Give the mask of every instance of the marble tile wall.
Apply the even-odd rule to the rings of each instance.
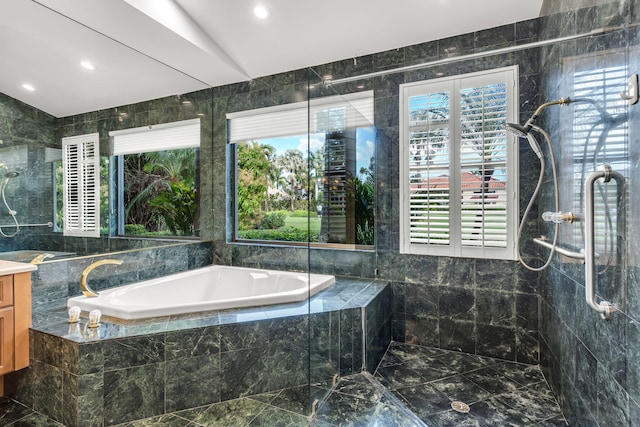
[[[116,266],[102,266],[93,271],[90,277],[91,287],[96,291],[126,284],[159,277],[212,264],[212,242],[195,242],[189,244],[170,246],[156,247],[111,255],[103,254],[90,257],[83,257],[40,264],[37,270],[32,273],[32,305],[44,304],[59,299],[81,294],[79,284],[82,271],[93,262],[103,259],[119,259],[124,261],[122,265]]]
[[[640,145],[638,104],[610,114],[628,114],[623,155],[615,160],[606,154],[608,138],[604,141],[605,150],[596,161],[592,155],[584,156],[582,150],[575,152],[567,148],[572,144],[571,121],[563,120],[560,112],[545,112],[543,126],[551,131],[559,167],[561,190],[580,194],[582,182],[574,177],[573,165],[587,164],[589,173],[593,170],[594,164],[617,160],[616,167],[626,178],[626,200],[614,209],[622,223],[626,212],[626,231],[621,228],[614,232],[616,241],[615,262],[604,274],[596,274],[598,295],[614,303],[620,310],[609,320],[603,320],[585,304],[583,266],[559,256],[542,277],[540,292],[540,309],[541,363],[571,426],[637,426],[640,413],[640,347],[639,322],[640,318],[638,261],[640,257],[638,202],[640,183]],[[595,70],[613,66],[625,66],[627,74],[640,72],[638,25],[638,1],[597,2],[597,7],[584,7],[594,2],[574,1],[574,7],[568,11],[545,17],[541,21],[541,34],[547,38],[581,32],[607,25],[623,25],[621,29],[587,39],[555,45],[540,51],[544,100],[549,100],[573,94],[571,68],[566,65],[579,58],[584,69]],[[541,210],[554,210],[551,185],[547,183],[541,203]],[[594,96],[604,93],[611,94],[615,99],[624,87],[607,87],[604,80],[601,87],[594,90]],[[565,224],[562,230],[563,243],[582,245],[581,237],[573,242]],[[561,208],[566,211],[569,199],[563,196]]]
[[[520,64],[520,109],[524,118],[538,105],[538,49],[526,49],[513,53],[457,62],[451,64],[354,82],[329,88],[317,84],[325,74],[340,78],[530,42],[538,39],[539,21],[531,20],[491,29],[314,67],[309,73],[300,70],[213,89],[213,164],[219,165],[228,160],[226,124],[226,113],[302,100],[312,97],[374,89],[375,119],[377,131],[376,174],[377,186],[375,251],[359,251],[228,244],[233,191],[228,191],[229,178],[221,174],[213,177],[213,201],[211,205],[214,226],[210,236],[215,242],[214,262],[255,267],[300,270],[363,277],[377,277],[394,281],[393,339],[404,340],[408,334],[414,339],[419,328],[422,342],[451,349],[459,349],[536,364],[538,357],[537,319],[537,284],[537,276],[523,271],[517,262],[488,262],[472,260],[399,255],[399,198],[398,93],[401,83]],[[523,174],[534,173],[527,166],[533,159],[524,149],[521,161]],[[521,181],[521,195],[531,194],[532,179],[525,175]],[[412,294],[411,307],[405,308],[404,297],[408,291]],[[460,300],[470,305],[465,310]],[[439,339],[451,332],[449,339]]]
[[[0,161],[13,171],[17,171],[21,174],[9,182],[5,191],[7,201],[16,214],[18,220],[21,224],[30,223],[45,223],[52,220],[53,202],[50,165],[46,161],[45,147],[60,147],[55,142],[56,118],[10,97],[0,93]],[[21,240],[48,230],[46,227],[31,227],[22,229],[17,238],[0,238],[0,251],[26,248],[28,246],[17,246]],[[4,211],[0,225],[11,224],[12,220]],[[3,227],[3,233],[11,235],[16,230],[12,227]]]
[[[383,291],[379,293],[373,301],[365,306],[365,333],[364,337],[365,343],[365,358],[364,365],[368,373],[373,373],[385,354],[391,340],[392,304],[392,291],[391,286],[386,286]]]

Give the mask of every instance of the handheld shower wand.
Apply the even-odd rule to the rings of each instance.
[[[553,176],[555,199],[555,205],[556,211],[559,211],[559,195],[557,174],[553,149],[548,133],[535,124],[541,112],[546,108],[553,105],[565,105],[573,101],[568,98],[562,98],[555,101],[551,101],[540,105],[529,119],[523,126],[518,124],[510,123],[506,123],[506,130],[520,138],[526,138],[532,150],[540,160],[540,171],[539,178],[534,191],[522,217],[518,230],[518,240],[521,239],[523,229],[526,218],[534,203],[543,181],[545,165],[545,159],[539,144],[535,137],[531,131],[533,130],[542,135],[545,139],[548,146]],[[518,256],[519,260],[524,267],[533,271],[541,271],[548,267],[554,255],[557,242],[559,227],[557,221],[554,226],[554,236],[551,250],[547,259],[541,267],[532,267],[525,262],[518,246]]]

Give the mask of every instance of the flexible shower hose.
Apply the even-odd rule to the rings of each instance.
[[[540,159],[540,174],[535,189],[527,206],[524,212],[518,228],[518,242],[521,241],[522,233],[526,219],[531,209],[541,187],[544,175],[545,165],[545,160],[543,155]],[[541,128],[534,125],[532,129],[543,135],[545,139],[549,149],[553,178],[555,198],[555,211],[559,212],[559,197],[557,173],[555,163],[555,159],[552,146],[549,135]],[[518,258],[521,264],[526,268],[532,271],[541,271],[547,268],[551,263],[557,243],[559,231],[559,224],[555,222],[554,231],[554,235],[551,250],[545,263],[540,267],[533,267],[525,262],[522,255],[519,242],[518,244]]]
[[[12,217],[15,224],[15,231],[9,234],[5,233],[1,226],[0,229],[0,234],[4,237],[14,237],[19,233],[20,229],[18,221],[16,217],[16,212],[10,208],[7,202],[5,194],[5,189],[8,182],[8,178],[4,178],[0,184],[0,192],[4,204],[7,209],[9,215]]]

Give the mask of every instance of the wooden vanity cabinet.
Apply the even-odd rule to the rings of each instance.
[[[27,367],[29,363],[29,330],[31,323],[31,272],[0,275],[0,395],[4,395],[4,380],[3,375]]]

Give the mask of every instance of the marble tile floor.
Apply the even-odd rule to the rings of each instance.
[[[538,367],[451,351],[392,342],[374,375],[364,373],[343,377],[321,404],[314,417],[307,416],[308,387],[302,387],[257,395],[122,424],[117,427],[138,427],[155,426],[168,427],[239,426],[311,426],[315,427],[352,426],[462,426],[567,426],[566,422],[547,383]],[[62,426],[14,401],[0,402],[0,425],[13,427],[28,426]],[[455,401],[461,402],[468,406],[468,413],[455,411],[450,404]],[[326,394],[326,388],[311,387],[312,399]]]

